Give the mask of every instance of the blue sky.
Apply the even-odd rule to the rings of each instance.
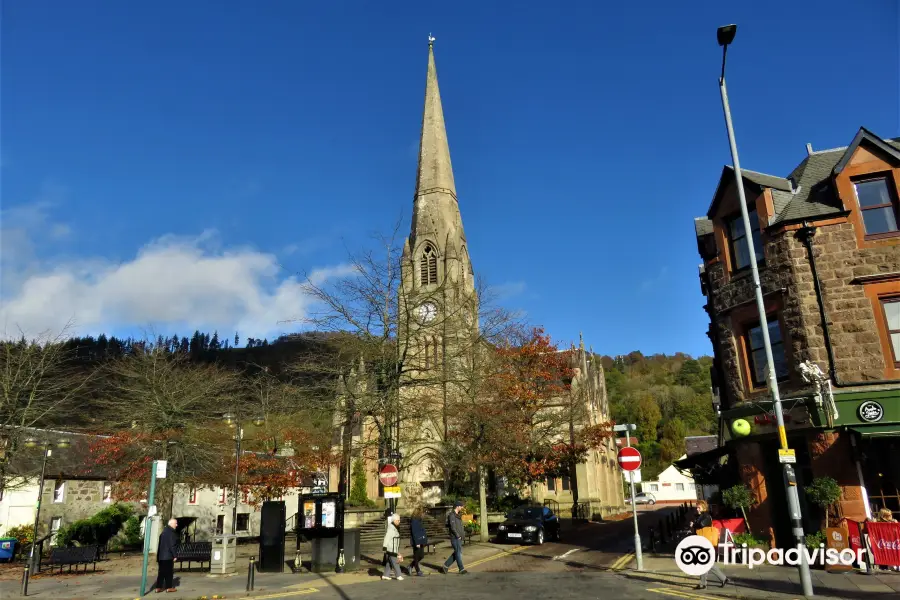
[[[692,219],[706,211],[728,152],[717,87],[721,55],[714,33],[719,24],[738,22],[738,36],[728,58],[729,89],[743,167],[785,176],[803,157],[807,141],[818,149],[847,145],[861,124],[886,137],[900,136],[900,24],[897,0],[837,1],[832,0],[602,3],[596,2],[333,2],[253,1],[132,2],[8,0],[2,3],[2,191],[4,328],[35,332],[73,320],[78,333],[129,332],[143,328],[187,334],[197,328],[273,337],[309,307],[296,285],[296,274],[314,271],[323,278],[341,275],[347,247],[358,248],[372,231],[389,231],[400,218],[406,234],[411,211],[429,32],[436,36],[435,52],[460,204],[475,270],[503,292],[505,305],[522,311],[561,341],[576,339],[580,330],[599,353],[709,352]]]

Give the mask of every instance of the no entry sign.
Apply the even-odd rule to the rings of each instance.
[[[392,464],[385,464],[379,472],[379,480],[384,487],[390,487],[395,486],[399,479],[397,467]]]
[[[642,460],[640,452],[636,448],[630,447],[623,447],[618,451],[617,460],[620,467],[625,471],[634,471],[640,468]]]

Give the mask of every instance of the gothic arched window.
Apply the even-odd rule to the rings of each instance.
[[[420,261],[420,269],[421,283],[422,285],[437,284],[437,256],[432,246],[426,245],[423,251],[422,257]]]

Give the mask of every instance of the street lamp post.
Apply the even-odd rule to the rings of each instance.
[[[243,430],[239,418],[230,413],[223,416],[223,421],[230,427],[235,428],[235,438],[236,450],[235,467],[233,489],[233,510],[231,528],[232,535],[236,535],[236,522],[238,506],[239,482],[239,470],[242,447]],[[258,417],[252,422],[258,426],[264,425],[265,421],[264,417]]]
[[[733,127],[725,79],[725,64],[728,46],[733,42],[736,32],[736,25],[721,26],[717,31],[717,40],[723,51],[722,67],[719,82],[720,92],[726,124],[743,224],[746,232],[746,239],[755,296],[766,359],[767,382],[773,401],[773,406],[776,418],[781,451],[789,451],[785,428],[774,360],[771,346],[763,294],[760,282],[749,214],[744,191],[743,181]],[[795,474],[790,464],[785,462],[783,466],[783,479],[787,494],[792,529],[800,556],[799,573],[804,596],[812,598],[813,592],[809,568],[804,550],[805,536],[802,524],[800,506]]]
[[[43,451],[43,456],[38,489],[38,493],[35,518],[32,536],[32,543],[28,560],[24,569],[21,593],[23,596],[27,596],[30,576],[30,570],[36,566],[35,555],[35,548],[37,545],[40,520],[40,513],[47,462],[52,453],[52,449],[55,447],[62,449],[69,447],[70,443],[67,439],[61,438],[55,444],[50,442],[41,442],[33,438],[29,438],[25,440],[25,446],[29,448],[41,447]]]

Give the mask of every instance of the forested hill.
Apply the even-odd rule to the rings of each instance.
[[[602,358],[607,384],[611,415],[617,423],[633,423],[637,425],[638,446],[644,458],[641,477],[645,480],[654,479],[658,473],[684,454],[684,436],[717,434],[717,418],[712,406],[711,387],[709,371],[713,358],[705,356],[695,359],[685,354],[644,356],[639,351],[626,355]]]

